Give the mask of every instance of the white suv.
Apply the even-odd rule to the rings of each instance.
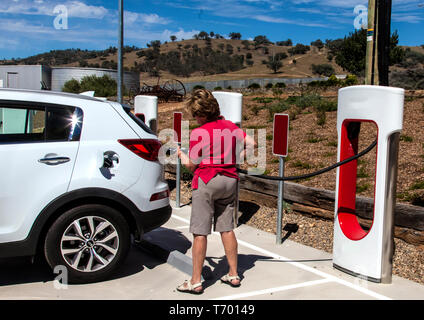
[[[123,261],[130,248],[132,234],[136,241],[141,240],[142,234],[163,225],[170,218],[169,189],[163,177],[163,167],[158,160],[158,153],[161,147],[156,135],[126,107],[114,102],[78,95],[38,91],[0,89],[0,257],[33,256],[42,252],[51,267],[63,266],[67,268],[69,281],[75,283],[99,281],[107,278]]]

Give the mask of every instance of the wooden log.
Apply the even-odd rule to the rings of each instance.
[[[334,212],[335,198],[335,192],[327,190],[319,189],[288,182],[284,182],[284,200],[293,202]],[[424,207],[414,206],[401,203],[397,203],[395,207],[395,225],[407,228],[412,228],[416,230],[424,231]],[[259,193],[277,197],[278,195],[278,182],[261,179],[253,176],[241,175],[240,187],[245,189]],[[357,196],[356,203],[356,213],[358,217],[366,219],[373,219],[374,211],[374,199]]]

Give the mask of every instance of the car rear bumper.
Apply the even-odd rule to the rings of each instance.
[[[166,223],[170,219],[172,212],[172,207],[169,205],[162,208],[146,212],[141,212],[137,220],[138,225],[139,223],[139,230],[142,230],[143,233],[146,233],[155,229]]]

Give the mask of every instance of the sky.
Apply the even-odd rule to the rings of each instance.
[[[190,39],[201,31],[217,33],[227,38],[231,32],[239,32],[243,39],[252,39],[258,35],[264,35],[273,42],[290,39],[295,43],[310,44],[311,41],[341,38],[362,27],[366,17],[367,0],[198,0],[124,0],[125,18],[125,45],[144,48],[151,40],[170,41],[170,35],[175,35],[177,40]],[[111,46],[118,47],[118,0],[0,0],[0,59],[22,58],[52,50],[75,48],[94,50],[103,50]],[[415,46],[424,45],[424,0],[393,0],[391,30],[399,33],[400,45]]]

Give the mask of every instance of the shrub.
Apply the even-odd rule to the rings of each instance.
[[[311,169],[312,167],[312,165],[308,163],[300,161],[301,160],[296,160],[296,161],[292,163],[292,166],[296,168],[303,169]]]
[[[214,91],[218,91],[222,90],[222,87],[218,86],[219,87],[215,87],[214,90]]]
[[[280,82],[278,83],[277,83],[273,86],[276,88],[286,88],[286,84],[284,82]]]
[[[205,89],[205,87],[201,85],[196,85],[193,87],[193,91],[200,89]]]
[[[424,89],[424,69],[409,69],[404,71],[392,71],[390,74],[390,85],[393,86],[400,87],[406,89],[413,90],[417,90]]]
[[[280,60],[286,59],[289,56],[284,52],[281,52],[277,53],[274,55],[275,59]]]
[[[350,86],[358,84],[358,80],[356,76],[354,75],[348,75],[344,81],[343,85],[346,86]]]
[[[73,79],[68,81],[67,81],[62,89],[63,92],[74,93],[81,93],[81,87],[79,81],[75,79]]]
[[[113,79],[106,75],[99,77],[93,75],[91,76],[87,76],[82,78],[81,82],[74,79],[70,80],[71,81],[66,82],[62,90],[64,92],[79,93],[87,91],[95,91],[95,96],[100,97],[108,97],[117,95],[117,82]]]
[[[117,82],[109,76],[105,75],[101,77],[98,77],[94,75],[92,76],[87,76],[81,79],[81,89],[84,93],[84,91],[95,91],[95,96],[106,97],[113,96],[117,96]]]
[[[314,74],[323,75],[329,77],[335,73],[335,71],[332,65],[328,64],[320,64],[318,65],[312,64],[312,71]]]
[[[288,48],[288,53],[292,56],[296,54],[305,54],[310,50],[310,46],[305,45],[298,43],[296,46],[289,49]]]
[[[413,140],[413,138],[407,135],[401,135],[400,137],[400,141],[408,142],[412,142]]]
[[[322,40],[318,39],[318,40],[311,42],[311,45],[316,47],[320,50],[319,51],[324,47],[324,42],[323,44]]]
[[[249,85],[248,88],[249,89],[254,90],[259,89],[262,87],[257,83],[253,83]]]
[[[326,82],[326,85],[331,87],[332,86],[337,86],[341,84],[341,82],[333,73],[333,76],[332,74]]]
[[[192,181],[193,177],[193,173],[188,170],[185,166],[181,166],[181,179],[184,181]]]
[[[290,107],[290,105],[284,101],[280,101],[282,102],[279,102],[270,106],[268,110],[269,112],[269,121],[273,121],[274,115],[277,113],[281,113],[288,110]]]
[[[277,41],[276,44],[278,46],[292,46],[293,44],[292,40],[290,39],[289,39],[285,41]]]

